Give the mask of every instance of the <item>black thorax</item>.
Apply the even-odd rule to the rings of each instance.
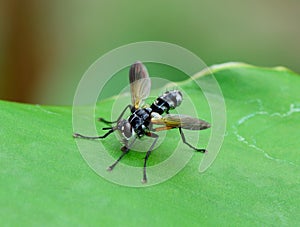
[[[145,133],[148,128],[149,125],[151,120],[151,115],[152,109],[150,108],[141,108],[143,109],[138,109],[132,113],[128,120],[138,137],[142,137]]]

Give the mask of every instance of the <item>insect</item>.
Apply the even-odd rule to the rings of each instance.
[[[141,138],[145,136],[152,138],[153,142],[148,150],[144,159],[142,183],[147,183],[147,175],[146,173],[147,161],[159,137],[157,132],[177,128],[181,136],[183,143],[187,145],[195,151],[205,153],[207,149],[198,149],[187,142],[184,133],[182,129],[195,130],[201,130],[209,128],[210,124],[206,121],[185,115],[175,114],[170,114],[169,111],[179,106],[182,101],[182,93],[178,90],[167,91],[160,96],[148,107],[142,107],[144,101],[149,95],[151,86],[151,82],[146,67],[141,62],[137,61],[130,68],[129,77],[131,96],[131,104],[127,105],[116,121],[108,121],[100,117],[98,120],[105,123],[111,127],[102,128],[109,131],[102,136],[85,136],[75,132],[72,136],[76,138],[93,139],[103,139],[115,131],[119,132],[123,147],[121,147],[122,154],[120,156],[112,165],[108,167],[109,171],[113,170],[119,161],[129,152],[137,138]],[[127,110],[130,110],[131,114],[126,120],[123,116]]]

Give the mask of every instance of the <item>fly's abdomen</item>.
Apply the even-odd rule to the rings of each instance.
[[[151,108],[153,112],[157,112],[159,114],[163,114],[164,112],[168,113],[170,109],[173,109],[177,107],[181,104],[182,100],[182,93],[178,90],[171,90],[173,91],[168,91],[164,93],[164,94],[157,98],[151,106],[150,108]]]

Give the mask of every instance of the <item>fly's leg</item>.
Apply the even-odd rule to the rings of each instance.
[[[129,104],[129,105],[125,107],[123,111],[122,111],[120,115],[116,121],[108,121],[103,118],[99,117],[101,118],[98,118],[98,122],[99,121],[109,125],[115,123],[116,123],[121,119],[128,108],[131,110],[132,109],[132,105]]]
[[[121,148],[122,152],[121,156],[111,165],[107,168],[108,171],[112,171],[114,168],[119,162],[129,151],[133,144],[136,140],[137,136],[136,138],[135,136],[133,140],[129,145],[127,144]]]
[[[190,147],[191,148],[198,152],[204,153],[208,151],[205,149],[200,149],[193,146],[187,142],[183,132],[181,128],[179,126],[179,130],[183,143],[184,143]]]
[[[102,136],[85,136],[78,133],[74,133],[73,136],[75,138],[92,139],[90,140],[101,139],[106,138],[107,136],[116,130],[116,128],[110,128],[110,130]]]
[[[111,165],[107,168],[108,171],[112,171],[114,168],[118,163],[129,151],[130,150],[126,147],[122,147],[122,153],[120,157]]]
[[[110,130],[107,133],[102,136],[94,136],[96,137],[90,136],[85,136],[78,133],[74,133],[73,136],[75,138],[93,139],[101,139],[106,138],[106,137],[117,129],[116,127],[105,127],[107,128],[103,128],[103,130]],[[106,121],[106,120],[102,118],[98,118],[98,120],[105,123],[111,125],[109,124],[117,123],[123,116],[125,112],[128,108],[131,109],[132,109],[132,105],[129,104],[129,105],[125,107],[116,121]]]
[[[151,146],[147,152],[145,157],[144,160],[143,175],[142,183],[146,183],[147,182],[147,178],[146,171],[147,161],[156,143],[158,139],[158,135],[153,133],[150,133],[150,132],[146,134],[148,136],[154,138],[154,141]]]

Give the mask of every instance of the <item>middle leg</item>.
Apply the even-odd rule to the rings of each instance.
[[[125,112],[129,107],[130,111],[132,109],[132,105],[128,104],[130,105],[127,105],[121,113],[117,120],[113,121],[108,121],[103,118],[99,117],[101,118],[98,118],[98,121],[102,122],[109,125],[115,123],[117,123],[123,116]]]

